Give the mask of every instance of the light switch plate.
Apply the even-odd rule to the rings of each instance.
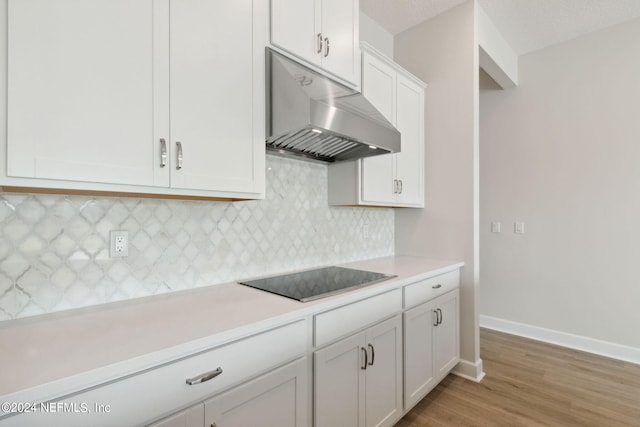
[[[500,233],[501,231],[501,223],[496,221],[491,223],[491,232],[494,233]]]
[[[525,232],[525,226],[524,222],[515,222],[514,225],[514,232],[517,234],[524,234]]]

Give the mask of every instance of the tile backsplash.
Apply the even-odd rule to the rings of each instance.
[[[327,165],[267,156],[266,200],[228,203],[219,202],[0,193],[0,321],[234,281],[244,278],[390,255],[394,252],[394,210],[327,206]],[[109,258],[109,232],[116,229],[129,231],[129,256],[125,258]]]

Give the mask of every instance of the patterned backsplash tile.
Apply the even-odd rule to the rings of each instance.
[[[394,252],[394,209],[375,209],[327,206],[327,165],[267,156],[266,200],[230,203],[170,200],[0,193],[0,321],[234,281],[244,278],[390,255]],[[109,232],[116,229],[129,231],[129,256],[125,258],[109,258]]]

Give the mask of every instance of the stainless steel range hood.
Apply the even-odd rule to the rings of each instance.
[[[400,151],[400,132],[391,125],[363,95],[326,77],[268,48],[266,54],[267,70],[267,149],[274,153],[287,156],[292,155],[325,162],[336,162]]]

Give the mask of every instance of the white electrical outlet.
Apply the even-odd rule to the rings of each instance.
[[[369,225],[368,223],[364,223],[362,229],[363,238],[365,239],[369,239],[370,236]]]
[[[110,257],[128,257],[129,238],[127,230],[112,230],[110,233]]]

